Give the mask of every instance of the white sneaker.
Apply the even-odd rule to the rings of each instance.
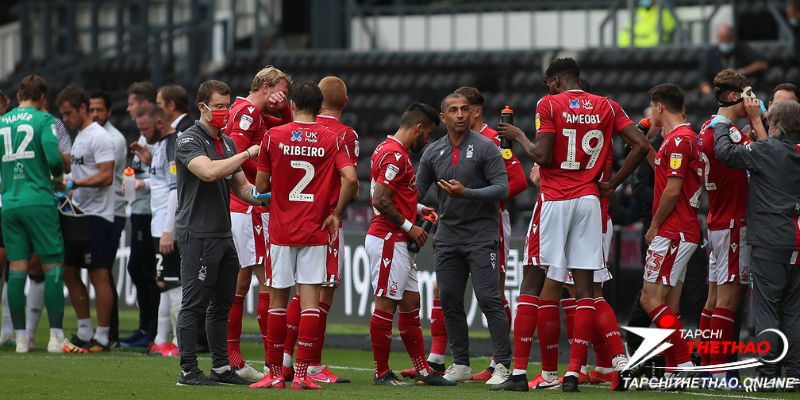
[[[454,382],[458,382],[470,380],[472,376],[472,372],[471,367],[463,365],[451,364],[447,369],[443,377],[448,380]]]
[[[7,344],[11,344],[15,342],[15,333],[12,329],[12,331],[7,331],[0,334],[0,346],[6,345]]]
[[[488,380],[486,382],[487,385],[498,385],[508,380],[511,375],[511,371],[507,369],[504,365],[498,363],[495,367],[493,374],[492,372],[492,377]]]
[[[265,374],[258,371],[248,364],[246,364],[243,368],[235,370],[236,374],[245,379],[253,382],[257,382],[264,378]]]
[[[26,353],[30,352],[30,346],[31,344],[29,338],[25,335],[16,335],[16,352],[19,353]]]
[[[48,344],[47,349],[48,353],[62,353],[64,345],[64,337],[59,337],[55,335],[51,335]]]

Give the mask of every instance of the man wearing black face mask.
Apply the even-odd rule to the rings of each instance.
[[[738,73],[750,78],[759,74],[766,70],[769,66],[762,56],[755,51],[747,44],[737,40],[734,29],[730,24],[724,24],[719,27],[717,31],[718,46],[708,50],[701,63],[700,73],[703,80],[700,85],[700,91],[704,94],[711,94],[713,90],[712,83],[716,74],[723,69],[733,69]]]
[[[176,145],[177,210],[175,231],[181,258],[182,305],[178,319],[178,332],[182,373],[178,381],[178,385],[250,384],[232,370],[228,362],[227,347],[227,316],[233,300],[239,267],[239,262],[232,238],[229,212],[230,192],[234,191],[240,199],[257,206],[263,205],[262,195],[257,194],[253,185],[248,183],[240,165],[258,156],[260,146],[254,145],[237,154],[233,140],[221,133],[230,105],[230,87],[223,82],[211,80],[201,84],[197,96],[200,119],[183,133]],[[212,360],[211,378],[206,377],[198,367],[196,349],[198,325],[205,309],[207,310],[205,323]]]

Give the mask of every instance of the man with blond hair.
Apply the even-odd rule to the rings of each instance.
[[[250,288],[254,273],[259,283],[257,317],[262,338],[266,343],[266,326],[269,301],[266,278],[265,263],[267,257],[269,211],[268,207],[255,207],[239,198],[236,194],[232,194],[230,208],[233,238],[237,251],[241,268],[237,280],[236,293],[228,317],[228,347],[229,363],[241,377],[255,382],[261,379],[264,375],[245,363],[240,351],[244,299]],[[239,153],[252,146],[260,144],[268,129],[292,121],[291,111],[288,106],[287,95],[291,78],[279,69],[272,66],[267,66],[256,74],[252,80],[250,92],[247,97],[237,97],[229,112],[224,132],[233,139]],[[249,160],[242,165],[242,169],[250,183],[254,183],[256,174],[256,160]],[[281,114],[279,119],[271,114]]]

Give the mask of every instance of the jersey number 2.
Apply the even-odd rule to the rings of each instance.
[[[603,133],[599,130],[589,130],[583,137],[581,141],[581,147],[584,153],[591,157],[586,164],[585,169],[590,169],[594,167],[602,151],[604,143]],[[568,138],[567,149],[567,159],[561,163],[561,169],[570,170],[578,170],[582,167],[577,159],[577,130],[566,128],[562,130],[562,134]],[[592,139],[596,139],[596,143],[592,146]]]
[[[4,153],[2,157],[2,162],[12,162],[21,159],[30,159],[35,157],[35,152],[26,150],[34,136],[34,130],[32,126],[24,124],[17,126],[17,132],[25,135],[22,141],[14,153],[13,147],[11,126],[0,129],[0,135],[2,135],[4,140]]]
[[[314,202],[314,194],[302,193],[302,192],[310,183],[314,177],[315,173],[315,168],[311,163],[304,161],[293,160],[289,163],[291,167],[297,169],[301,169],[305,171],[305,175],[300,180],[294,188],[289,192],[289,201],[306,202]]]

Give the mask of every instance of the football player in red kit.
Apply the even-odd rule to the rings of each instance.
[[[340,285],[340,273],[344,260],[340,258],[345,246],[342,227],[339,233],[328,246],[327,253],[327,266],[326,280],[321,289],[319,306],[320,312],[320,320],[318,338],[314,352],[314,357],[309,367],[308,374],[313,381],[320,383],[349,383],[349,380],[336,375],[321,365],[321,357],[324,343],[327,321],[327,316],[332,304],[335,289]],[[336,135],[341,146],[354,166],[357,166],[359,151],[358,135],[354,129],[344,124],[340,121],[342,113],[348,102],[347,89],[345,84],[339,77],[327,76],[318,83],[323,95],[322,107],[316,121],[327,128]],[[300,297],[297,293],[290,302],[287,308],[287,332],[283,359],[284,375],[285,380],[291,380],[293,373],[292,358],[297,337],[297,332],[300,315]],[[334,198],[331,207],[335,207],[339,198]]]
[[[375,364],[374,384],[381,386],[410,386],[405,382],[400,381],[389,367],[393,319],[399,307],[398,326],[402,340],[414,365],[416,384],[436,386],[455,386],[456,382],[449,381],[435,372],[425,360],[424,345],[420,323],[420,296],[413,256],[407,248],[411,240],[421,247],[425,244],[429,233],[414,224],[418,214],[436,219],[434,209],[418,204],[418,191],[415,174],[408,151],[421,152],[439,121],[436,111],[428,104],[414,103],[403,113],[399,130],[378,145],[371,158],[371,202],[374,213],[365,240],[375,298],[375,308],[370,324],[370,336]]]
[[[730,168],[716,159],[714,147],[714,126],[719,119],[731,120],[730,133],[731,141],[741,146],[751,142],[734,124],[736,119],[747,117],[743,100],[753,92],[748,92],[750,85],[746,77],[732,70],[722,70],[714,79],[715,91],[720,108],[702,127],[699,135],[700,157],[703,162],[704,183],[708,196],[708,240],[711,246],[708,281],[708,297],[700,319],[700,329],[721,332],[721,336],[713,340],[729,341],[734,339],[733,329],[736,311],[750,281],[749,273],[751,248],[746,242],[746,217],[748,193],[748,177],[744,170]],[[723,364],[728,361],[728,354],[721,352],[717,354],[701,354],[703,365]],[[717,371],[712,375],[716,379],[725,379],[725,371]]]
[[[257,309],[257,318],[263,342],[266,342],[267,309],[269,305],[269,293],[265,284],[266,275],[265,270],[266,248],[269,242],[266,230],[269,218],[269,207],[255,207],[241,200],[232,193],[230,207],[232,232],[241,268],[237,281],[237,288],[228,318],[228,353],[230,366],[242,377],[255,382],[263,378],[264,374],[245,363],[240,351],[244,299],[250,288],[253,274],[257,278],[259,285]],[[287,99],[290,77],[275,67],[268,66],[257,73],[252,81],[250,94],[246,98],[237,97],[229,112],[224,133],[233,139],[239,153],[252,146],[260,144],[265,134],[269,128],[291,122],[292,118]],[[249,182],[254,183],[256,175],[256,160],[249,160],[242,165],[242,169]],[[282,118],[270,116],[274,113],[280,113]],[[265,370],[267,349],[265,345]]]
[[[685,120],[683,91],[674,84],[660,84],[648,91],[654,126],[662,128],[663,141],[655,161],[655,179],[652,223],[644,238],[649,245],[645,262],[644,280],[640,303],[656,327],[676,330],[666,339],[673,345],[664,352],[668,367],[692,367],[692,363],[686,341],[681,335],[682,324],[679,313],[680,296],[688,262],[700,242],[700,225],[696,214],[702,190],[700,173],[702,168],[696,134]],[[685,377],[688,371],[675,372],[673,377]],[[668,369],[664,376],[671,377],[673,373]]]
[[[355,169],[335,134],[315,121],[324,100],[318,85],[308,81],[293,84],[290,95],[294,122],[271,129],[264,138],[258,160],[256,186],[260,193],[272,192],[269,224],[271,273],[267,283],[270,287],[270,303],[267,340],[270,374],[251,387],[260,388],[285,388],[282,367],[287,327],[286,315],[291,286],[296,286],[300,296],[301,313],[298,325],[298,351],[294,377],[291,387],[296,390],[320,390],[319,386],[307,376],[307,370],[314,357],[315,344],[318,340],[320,313],[319,307],[321,286],[327,279],[326,256],[329,245],[338,233],[342,214],[356,191],[358,183]],[[331,211],[332,198],[339,198],[336,207]]]
[[[554,342],[555,346],[543,346],[542,375],[536,378],[537,387],[555,387],[559,386],[557,358],[559,329],[554,329],[554,325],[560,325],[558,307],[563,280],[554,278],[571,272],[575,283],[576,305],[572,350],[568,367],[561,389],[568,392],[578,391],[578,379],[597,321],[614,322],[601,325],[603,335],[618,329],[615,319],[604,318],[610,308],[596,310],[593,285],[593,273],[604,268],[602,241],[602,219],[599,195],[608,195],[630,175],[647,152],[647,142],[618,104],[609,99],[580,90],[580,69],[572,58],[562,58],[552,62],[544,75],[549,94],[538,101],[536,117],[536,143],[531,143],[520,129],[508,124],[500,124],[498,133],[518,142],[541,168],[541,191],[535,207],[527,239],[525,265],[533,267],[547,266],[549,276],[542,291],[538,314],[539,342]],[[620,170],[605,183],[599,183],[611,146],[612,135],[617,132],[632,149]],[[517,354],[515,349],[514,369],[510,380],[492,389],[523,391],[528,390],[525,376],[528,354]],[[624,349],[614,349],[615,384],[612,389],[624,389],[619,376],[626,364]]]

